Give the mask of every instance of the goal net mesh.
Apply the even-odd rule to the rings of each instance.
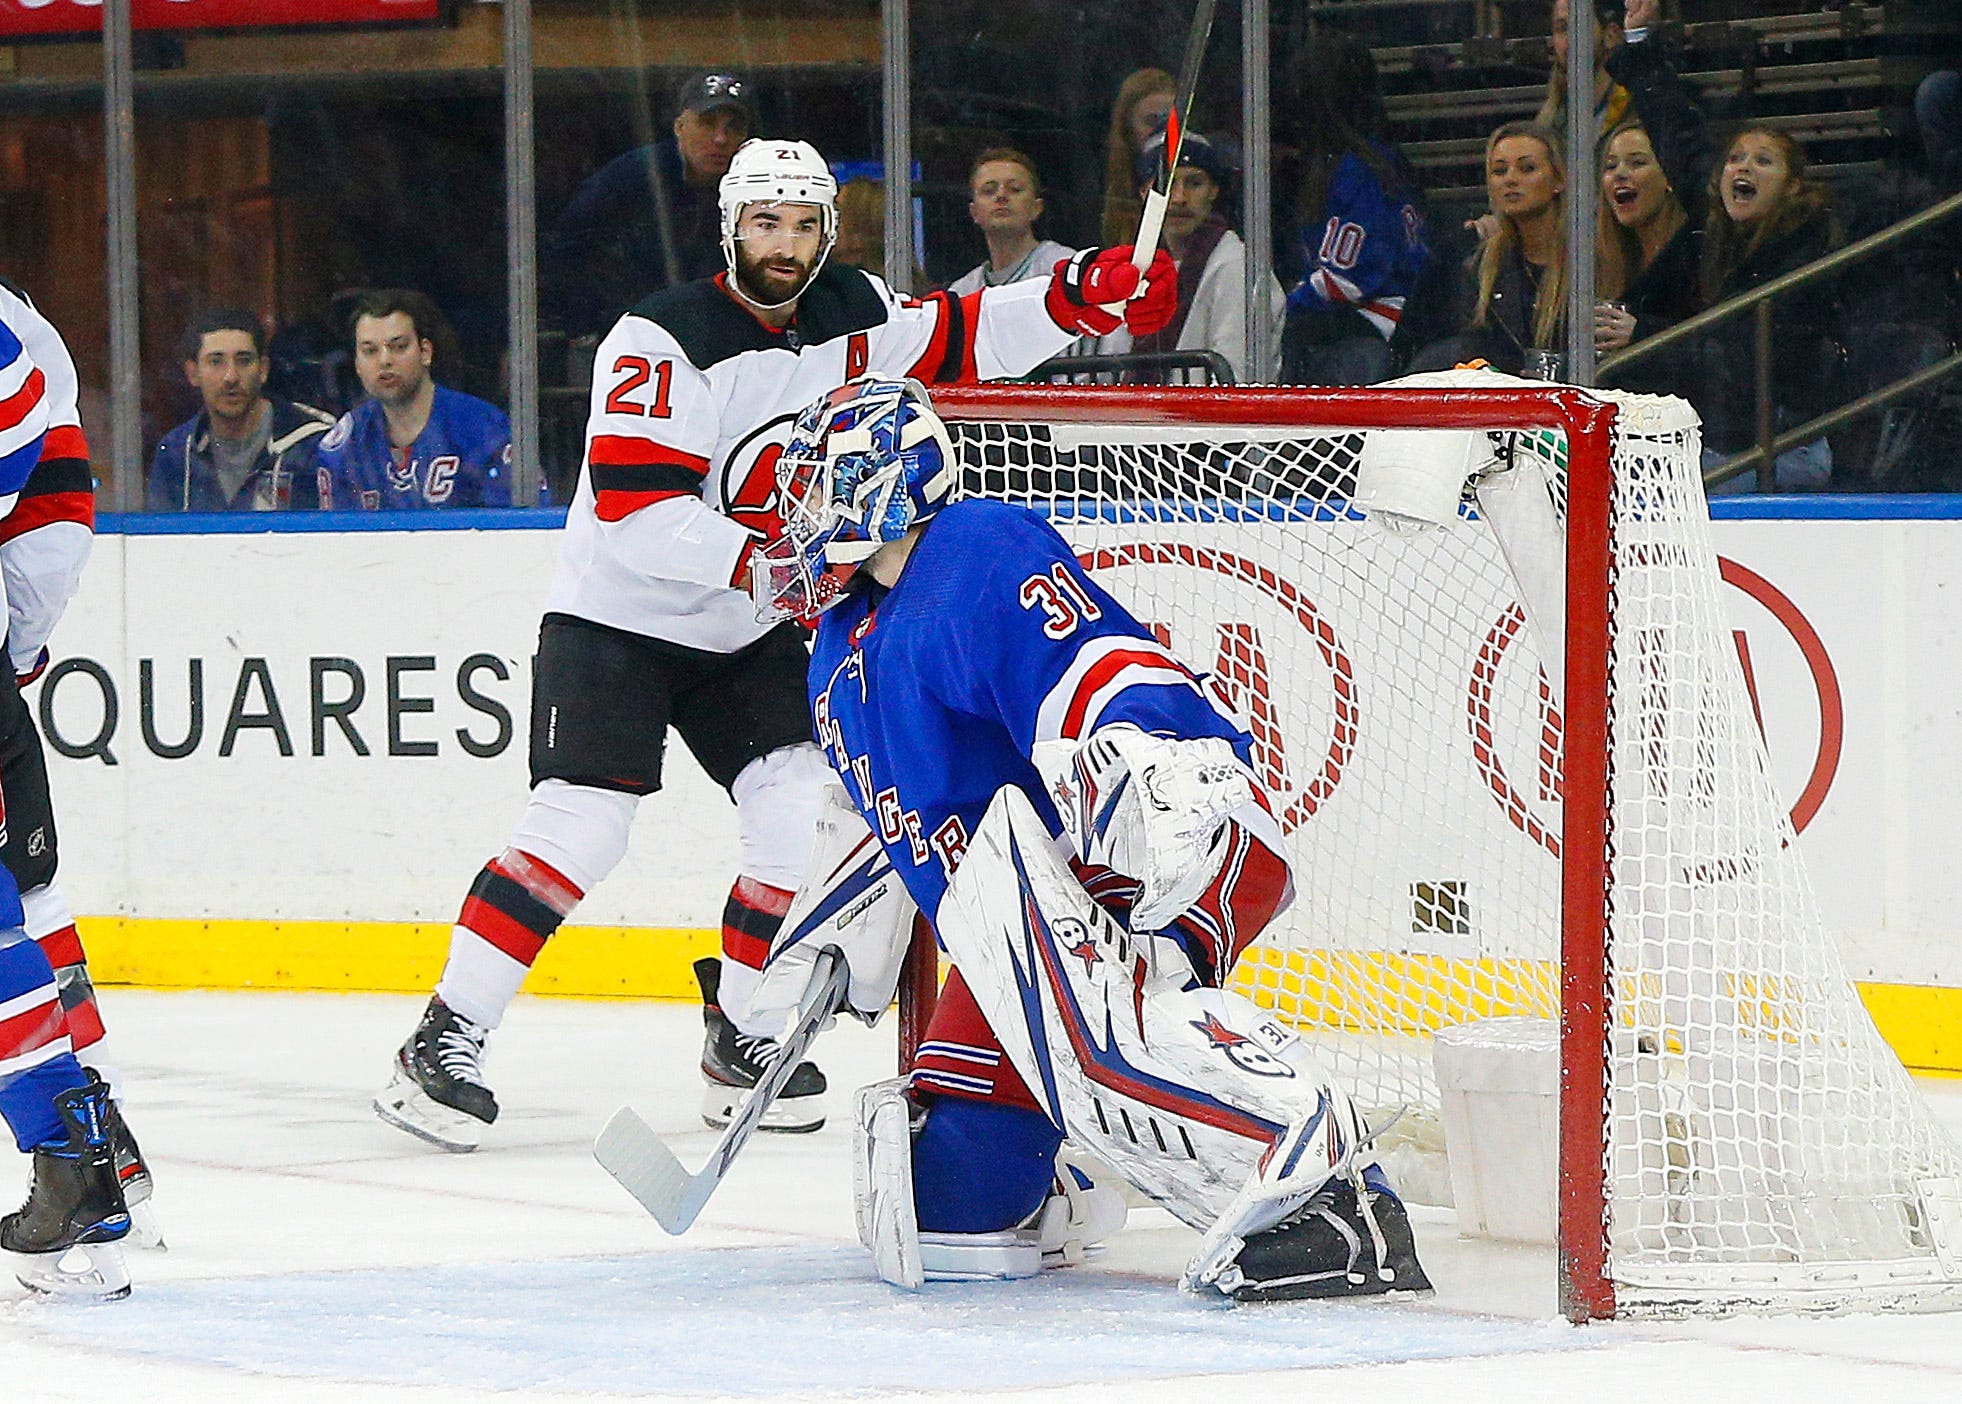
[[[1291,843],[1299,897],[1237,968],[1235,981],[1311,1039],[1383,1135],[1388,1158],[1417,1198],[1449,1202],[1432,1035],[1472,1020],[1560,1015],[1562,760],[1560,678],[1549,679],[1515,572],[1469,493],[1450,526],[1392,530],[1352,506],[1366,430],[1245,426],[1153,413],[1150,423],[1016,421],[949,419],[964,465],[963,492],[1029,503],[1049,516],[1102,584],[1190,665],[1219,679],[1253,735],[1253,761]],[[1619,396],[1611,511],[1609,892],[1605,906],[1609,1025],[1603,1143],[1609,1272],[1624,1303],[1834,1301],[1941,1288],[1962,1275],[1962,1161],[1867,1016],[1819,915],[1769,763],[1727,619],[1700,479],[1697,422],[1681,402]],[[1567,440],[1551,415],[1547,427],[1494,435],[1515,464],[1542,468],[1564,520]]]

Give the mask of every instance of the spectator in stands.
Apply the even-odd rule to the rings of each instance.
[[[1299,276],[1288,295],[1283,339],[1283,379],[1294,384],[1359,385],[1385,380],[1393,371],[1392,341],[1430,253],[1415,192],[1416,178],[1391,140],[1370,50],[1350,37],[1331,34],[1309,40],[1291,63],[1286,90],[1296,99],[1277,108],[1278,141],[1292,153],[1279,167],[1276,189],[1293,192],[1290,239]]]
[[[970,170],[970,216],[986,240],[988,258],[948,286],[950,292],[960,296],[1031,277],[1050,275],[1056,264],[1071,257],[1076,250],[1036,236],[1033,227],[1044,211],[1041,181],[1032,158],[1014,148],[999,146],[981,151]]]
[[[1612,353],[1701,310],[1699,271],[1710,174],[1716,160],[1705,118],[1660,45],[1645,36],[1657,0],[1632,0],[1628,14],[1644,19],[1608,57],[1608,69],[1630,92],[1635,115],[1614,127],[1602,141],[1599,155],[1602,189],[1597,287],[1605,301],[1596,308],[1595,343],[1601,354]],[[1682,360],[1665,351],[1661,360],[1634,367],[1613,381],[1626,387],[1685,394],[1691,378]]]
[[[1724,302],[1821,257],[1842,241],[1826,188],[1807,177],[1805,152],[1788,133],[1753,124],[1734,135],[1713,178],[1700,281],[1706,306]],[[1776,299],[1773,365],[1777,426],[1782,430],[1813,416],[1830,402],[1832,369],[1837,365],[1838,297],[1829,279]],[[1701,393],[1694,399],[1703,418],[1706,465],[1749,447],[1755,439],[1754,318],[1745,314],[1719,326],[1704,345]],[[1833,464],[1829,445],[1824,439],[1782,453],[1776,461],[1776,482],[1782,491],[1825,487]],[[1749,474],[1712,489],[1714,493],[1749,491],[1755,480]]]
[[[1914,104],[1915,116],[1932,179],[1942,187],[1962,186],[1962,71],[1947,68],[1928,75],[1917,88]]]
[[[1273,383],[1279,368],[1278,351],[1257,367],[1248,365],[1246,339],[1246,248],[1238,235],[1229,228],[1221,208],[1233,171],[1220,146],[1197,132],[1185,133],[1166,209],[1160,242],[1178,269],[1178,311],[1173,321],[1161,331],[1135,341],[1125,328],[1101,340],[1098,350],[1110,355],[1134,351],[1211,350],[1226,358],[1238,383]],[[1161,131],[1142,147],[1133,174],[1140,197],[1151,189],[1164,158],[1165,135]],[[1277,278],[1267,274],[1273,319],[1278,326],[1285,310],[1285,298]]]
[[[180,343],[186,380],[199,392],[204,406],[195,417],[171,430],[159,441],[147,484],[147,507],[153,511],[264,511],[314,507],[318,501],[314,474],[316,449],[334,420],[311,406],[263,394],[268,370],[265,329],[256,315],[237,308],[218,308],[193,322]]]
[[[411,290],[387,289],[365,293],[356,303],[351,326],[355,366],[368,398],[337,421],[319,445],[317,473],[321,507],[369,510],[408,510],[511,505],[509,423],[498,407],[434,382],[435,348],[444,335],[441,314],[427,296]]]
[[[1176,83],[1171,74],[1155,67],[1135,70],[1122,82],[1114,105],[1106,147],[1105,187],[1101,223],[1101,242],[1107,247],[1134,243],[1142,213],[1142,203],[1136,187],[1134,172],[1140,151],[1152,135],[1163,130],[1176,96]]]
[[[882,181],[859,176],[841,184],[836,200],[837,234],[830,257],[835,261],[885,277],[884,196]]]
[[[541,291],[547,315],[572,336],[604,334],[621,313],[651,292],[719,272],[722,268],[717,186],[739,145],[759,130],[748,80],[725,71],[692,75],[678,88],[671,136],[614,158],[583,182],[541,241]]]
[[[1594,101],[1597,133],[1614,127],[1629,114],[1631,95],[1610,76],[1606,63],[1608,55],[1623,42],[1625,9],[1638,9],[1645,27],[1658,7],[1658,0],[1633,0],[1633,5],[1625,5],[1625,0],[1593,0],[1596,22],[1594,81]],[[1546,95],[1533,122],[1555,133],[1565,134],[1567,119],[1567,77],[1569,54],[1570,0],[1554,0],[1551,13],[1551,38],[1554,60],[1550,71]]]
[[[1564,198],[1566,175],[1561,143],[1555,133],[1526,121],[1503,124],[1487,139],[1486,165],[1490,233],[1461,268],[1455,295],[1460,333],[1418,352],[1413,369],[1434,369],[1480,358],[1510,374],[1530,373],[1545,378],[1563,378],[1559,362],[1565,327],[1566,269]]]

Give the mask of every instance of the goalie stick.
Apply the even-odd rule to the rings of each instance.
[[[773,1059],[739,1105],[703,1169],[691,1176],[659,1135],[631,1108],[619,1108],[599,1134],[593,1149],[595,1160],[673,1236],[686,1232],[701,1211],[826,1022],[845,1006],[850,972],[839,950],[828,946],[817,956],[806,991]]]

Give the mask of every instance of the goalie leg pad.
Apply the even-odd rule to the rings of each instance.
[[[1196,1227],[1206,1228],[1234,1207],[1237,1227],[1252,1233],[1283,1218],[1339,1170],[1347,1170],[1363,1135],[1356,1114],[1294,1033],[1243,997],[1193,984],[1190,972],[1168,944],[1134,937],[1114,923],[1077,882],[1026,797],[1012,787],[1001,791],[970,845],[937,914],[940,934],[1008,1055],[1050,1118],[1132,1184]],[[1287,1133],[1291,1150],[1271,1160],[1258,1188],[1243,1195],[1263,1157]]]
[[[872,1253],[875,1267],[882,1281],[907,1290],[917,1290],[925,1281],[914,1209],[911,1156],[913,1105],[908,1094],[908,1080],[902,1077],[872,1084],[857,1091],[854,1106],[854,1200],[856,1223],[861,1244]]]

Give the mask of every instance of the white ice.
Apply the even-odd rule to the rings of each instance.
[[[1962,1401],[1962,1318],[1902,1315],[1573,1328],[1555,1319],[1551,1252],[1461,1243],[1449,1213],[1418,1211],[1421,1252],[1439,1289],[1434,1301],[1232,1307],[1180,1296],[1172,1281],[1195,1236],[1158,1211],[1139,1212],[1108,1253],[1082,1267],[1018,1284],[938,1285],[911,1297],[879,1284],[852,1235],[843,1089],[890,1073],[893,1031],[840,1027],[817,1046],[833,1085],[834,1120],[813,1137],[758,1137],[687,1237],[669,1240],[590,1160],[590,1139],[613,1107],[630,1101],[695,1164],[714,1139],[696,1120],[699,1013],[688,1006],[522,999],[493,1039],[488,1070],[504,1111],[475,1155],[444,1155],[380,1124],[367,1107],[420,1004],[404,997],[271,994],[170,994],[109,990],[104,1002],[131,1119],[155,1168],[168,1253],[131,1253],[135,1295],[113,1305],[49,1301],[0,1285],[0,1401],[481,1401],[699,1397],[1157,1399],[1332,1399],[1354,1404],[1880,1399],[1889,1404]],[[1949,1124],[1962,1129],[1962,1083],[1925,1084]]]

